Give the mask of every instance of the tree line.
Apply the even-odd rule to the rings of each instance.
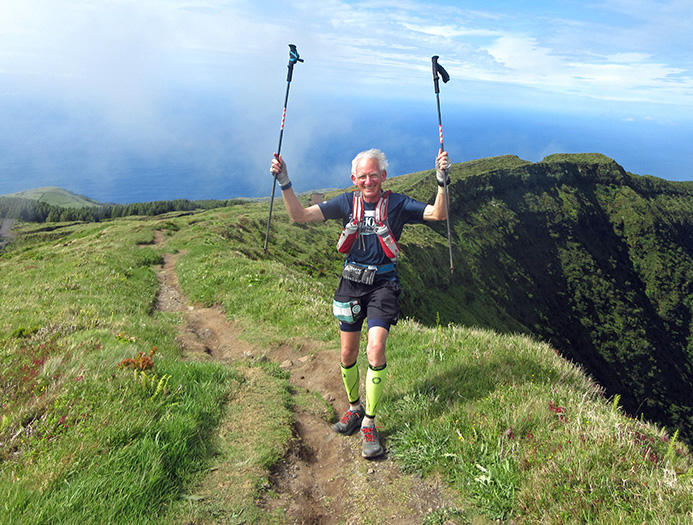
[[[51,205],[31,199],[27,199],[12,197],[0,197],[0,217],[12,218],[28,222],[42,223],[79,221],[86,222],[99,222],[103,220],[132,216],[154,216],[172,212],[201,210],[232,206],[244,202],[243,199],[213,200],[195,200],[179,199],[167,201],[155,201],[143,203],[119,204],[107,204],[96,206],[76,208]]]

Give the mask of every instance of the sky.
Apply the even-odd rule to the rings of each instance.
[[[104,202],[138,202],[180,198],[201,199],[270,196],[269,161],[279,145],[279,132],[287,86],[289,93],[281,151],[297,191],[348,186],[351,160],[359,151],[377,146],[389,156],[391,176],[432,168],[438,146],[438,119],[431,64],[435,54],[452,79],[439,87],[445,145],[453,163],[509,153],[535,163],[551,153],[599,152],[612,157],[628,171],[673,180],[693,180],[693,43],[693,3],[688,0],[563,0],[545,1],[298,0],[287,2],[253,0],[0,0],[0,195],[53,184]],[[296,64],[291,83],[287,84],[288,44],[295,44],[304,62]]]

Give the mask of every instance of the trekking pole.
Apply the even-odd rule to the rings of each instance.
[[[444,151],[443,131],[440,105],[439,88],[439,73],[442,78],[443,82],[447,83],[450,79],[449,75],[445,69],[438,63],[438,56],[432,56],[432,69],[434,84],[437,106],[440,143],[440,152]],[[449,198],[447,182],[448,179],[447,174],[444,178],[445,206],[450,263],[450,267],[451,273],[454,269],[452,250],[449,210]]]
[[[279,140],[277,151],[278,156],[281,152],[281,148],[287,107],[289,94],[289,91],[292,78],[294,65],[298,62],[304,62],[304,60],[300,58],[295,45],[293,44],[289,44],[290,49],[289,54],[289,59],[287,77],[287,84],[283,110],[280,129]],[[272,192],[271,196],[269,214],[267,222],[266,233],[264,244],[264,251],[267,252],[274,197],[275,197],[277,174],[274,173]]]

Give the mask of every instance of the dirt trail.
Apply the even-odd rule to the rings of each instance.
[[[2,218],[0,221],[0,237],[12,240],[16,237],[15,236],[10,229],[14,226],[15,219]]]
[[[266,509],[285,509],[289,524],[356,524],[365,523],[420,524],[431,512],[455,506],[446,495],[442,484],[426,482],[417,477],[406,475],[387,456],[377,461],[362,460],[359,434],[348,437],[335,434],[325,420],[300,410],[295,413],[295,446],[275,470],[271,479],[272,491],[277,496],[259,503]],[[271,351],[255,347],[239,339],[239,331],[233,323],[228,321],[221,307],[199,308],[190,304],[180,291],[175,270],[177,255],[163,254],[163,264],[158,273],[160,285],[158,310],[183,312],[185,321],[181,326],[179,340],[185,359],[235,360],[265,355],[290,372],[290,381],[294,388],[306,392],[316,392],[331,404],[337,414],[343,410],[343,387],[338,369],[339,352],[337,347],[327,348],[316,343],[311,349],[306,345],[301,353],[287,347]],[[154,243],[161,244],[164,237],[158,233]]]
[[[16,238],[14,234],[11,230],[15,222],[15,219],[0,218],[0,251],[8,243]]]

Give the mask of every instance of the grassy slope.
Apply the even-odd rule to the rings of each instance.
[[[60,228],[48,233],[27,233],[0,260],[2,307],[0,314],[0,407],[0,494],[2,523],[161,523],[172,504],[181,505],[180,495],[215,457],[218,445],[212,437],[229,400],[236,400],[248,373],[241,367],[235,369],[212,363],[182,363],[175,339],[178,316],[153,311],[158,285],[152,266],[160,262],[160,255],[151,245],[155,222],[121,220],[113,223]],[[272,409],[260,428],[282,438],[272,443],[255,436],[238,455],[255,458],[258,467],[245,476],[258,486],[266,479],[265,467],[280,457],[290,434],[290,418],[286,406],[286,381],[273,372],[266,375],[264,396]],[[124,359],[136,359],[140,351],[147,357],[156,346],[152,368],[142,371],[118,366]],[[238,507],[252,509],[252,495],[239,493]],[[253,408],[260,415],[267,412],[261,405]],[[281,428],[268,428],[275,420]]]
[[[406,263],[401,270],[408,283],[401,301],[405,310],[429,325],[439,316],[443,323],[452,321],[501,331],[531,333],[551,342],[566,356],[584,365],[611,394],[621,394],[624,407],[632,414],[641,414],[679,429],[689,442],[693,433],[693,410],[689,403],[693,364],[693,290],[689,284],[693,278],[693,191],[690,183],[676,183],[628,174],[610,158],[598,154],[552,155],[540,163],[530,164],[508,156],[453,166],[451,187],[455,273],[447,271],[447,250],[444,226],[418,227],[404,239]],[[417,183],[428,172],[391,181],[407,192],[425,199],[428,185]],[[439,286],[446,292],[438,295],[429,292]]]
[[[0,520],[53,522],[124,523],[171,520],[187,514],[184,495],[197,473],[214,459],[213,430],[227,401],[230,410],[246,374],[242,367],[223,368],[211,363],[180,363],[174,339],[177,316],[153,312],[156,284],[152,267],[160,258],[155,248],[137,246],[152,241],[154,228],[168,232],[168,249],[186,249],[177,269],[187,296],[204,303],[222,303],[229,315],[248,325],[247,337],[268,345],[305,337],[328,340],[335,334],[329,306],[341,259],[334,253],[334,225],[290,225],[282,210],[275,217],[269,254],[261,253],[267,204],[253,204],[179,217],[118,221],[26,235],[0,261],[3,310],[0,314],[0,358],[2,362],[2,418],[0,422],[0,500],[6,509]],[[588,377],[545,345],[521,335],[506,335],[447,323],[429,328],[408,319],[393,330],[389,352],[390,374],[381,420],[394,454],[406,469],[424,474],[439,473],[463,494],[468,503],[461,515],[464,519],[493,518],[559,522],[672,522],[688,520],[693,497],[690,450],[657,427],[625,416]],[[252,503],[266,470],[287,445],[287,433],[275,432],[276,442],[258,442],[261,453],[249,456],[256,467],[249,479],[239,481],[238,511],[250,522],[262,522]],[[118,368],[118,362],[156,346],[155,369],[146,376]],[[418,246],[447,253],[444,241],[436,231],[421,237],[411,234],[407,248]],[[277,380],[266,405],[287,406],[280,373],[266,372]],[[446,267],[434,270],[443,284]],[[259,437],[245,435],[250,449]],[[273,415],[289,429],[290,419]],[[523,163],[510,157],[502,162]]]
[[[13,197],[34,200],[54,206],[77,208],[99,206],[102,204],[86,196],[79,195],[61,188],[49,186],[24,191],[6,195],[3,197]]]

